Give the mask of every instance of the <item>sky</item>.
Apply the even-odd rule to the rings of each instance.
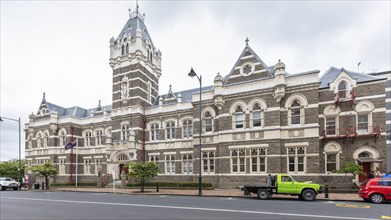
[[[146,14],[145,22],[155,47],[162,51],[162,75],[159,81],[159,94],[168,93],[170,83],[174,92],[198,87],[198,81],[187,76],[191,66],[203,79],[203,85],[211,85],[218,72],[223,76],[229,73],[245,46],[245,38],[249,38],[249,45],[268,66],[274,65],[279,59],[286,64],[286,71],[292,74],[314,70],[320,70],[320,76],[332,66],[365,73],[378,72],[391,70],[391,34],[390,1],[145,1],[139,0],[139,11]],[[95,108],[100,99],[103,105],[110,105],[112,100],[112,71],[109,65],[109,41],[112,36],[117,37],[129,17],[128,7],[135,11],[137,1],[8,1],[0,0],[1,23],[0,44],[1,48],[0,99],[0,116],[15,119],[21,118],[22,140],[22,158],[24,158],[24,131],[30,113],[36,114],[44,92],[47,101],[64,107],[79,106],[85,108]],[[18,158],[18,122],[4,119],[0,124],[0,161]]]

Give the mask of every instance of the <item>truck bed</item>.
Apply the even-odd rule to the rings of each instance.
[[[261,189],[266,189],[271,193],[276,194],[277,192],[277,187],[275,186],[244,186],[244,195],[250,195],[252,193],[257,194],[258,190]]]

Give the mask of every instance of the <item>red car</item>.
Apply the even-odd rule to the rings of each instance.
[[[364,201],[370,201],[374,203],[381,203],[386,200],[391,200],[391,178],[371,178],[373,179],[368,179],[363,182],[362,183],[360,187],[359,194],[360,197],[364,199]]]

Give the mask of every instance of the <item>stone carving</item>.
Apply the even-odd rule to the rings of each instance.
[[[300,130],[290,130],[289,133],[289,137],[303,137],[304,135],[304,130],[302,129]]]
[[[127,78],[126,76],[122,78],[121,87],[121,99],[124,100],[128,99],[129,97],[129,87],[128,76]]]

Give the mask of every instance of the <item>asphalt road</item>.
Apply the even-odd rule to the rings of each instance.
[[[295,199],[279,199],[259,200],[254,197],[248,198],[234,198],[183,196],[165,196],[133,195],[102,193],[66,192],[0,191],[0,220],[15,219],[95,219],[201,219],[303,219],[351,219],[362,220],[391,218],[391,204],[375,204],[360,202],[336,202],[322,201],[306,202]]]

